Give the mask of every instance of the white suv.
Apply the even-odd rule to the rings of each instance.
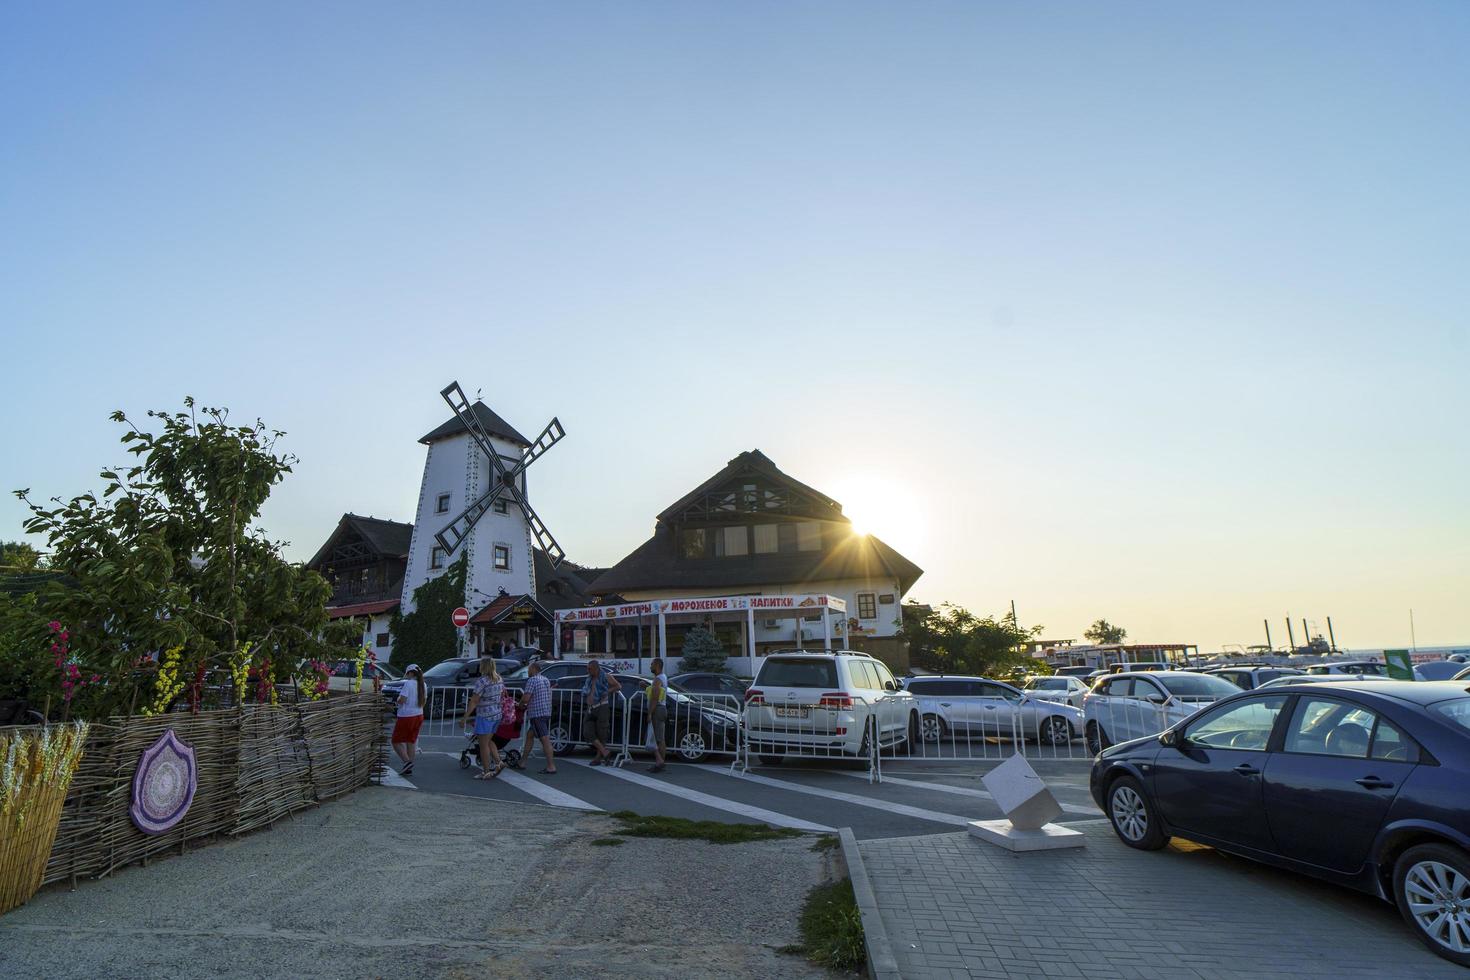
[[[917,698],[902,689],[883,662],[856,651],[817,652],[794,651],[771,654],[764,658],[756,678],[746,693],[745,723],[748,746],[767,765],[779,764],[784,755],[865,757],[871,750],[874,731],[879,749],[893,747],[906,750],[918,740],[919,715]]]
[[[1157,671],[1116,674],[1102,678],[1084,698],[1085,734],[1088,751],[1095,755],[1108,746],[1159,733],[1188,717],[1205,705],[1241,692],[1234,684],[1213,675],[1178,671]]]

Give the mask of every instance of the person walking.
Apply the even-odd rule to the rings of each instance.
[[[399,775],[407,776],[412,773],[418,737],[423,721],[423,706],[426,699],[426,687],[418,664],[410,664],[405,670],[405,679],[396,702],[396,719],[391,738],[392,747],[403,763]]]
[[[588,675],[581,690],[584,707],[583,734],[585,739],[588,730],[592,732],[591,740],[596,756],[590,766],[606,765],[611,754],[605,744],[611,737],[611,695],[619,691],[621,686],[617,679],[605,673],[596,659],[589,659],[587,663]]]
[[[664,661],[660,658],[654,658],[650,665],[653,676],[653,680],[647,690],[647,696],[654,742],[655,764],[648,769],[649,773],[658,773],[664,771],[666,758],[667,700],[668,680],[664,670]]]
[[[538,772],[551,775],[556,773],[555,759],[549,735],[552,695],[550,681],[541,674],[541,665],[539,661],[532,661],[527,665],[528,680],[522,695],[522,702],[525,706],[525,731],[521,763],[517,768],[524,769],[533,747],[533,740],[539,740],[547,764]]]
[[[494,779],[505,768],[492,737],[501,722],[504,685],[493,657],[480,657],[480,675],[473,688],[463,721],[467,726],[473,716],[474,732],[478,739],[482,772],[474,778],[484,780]]]

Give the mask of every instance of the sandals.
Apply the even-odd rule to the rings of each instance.
[[[413,762],[409,762],[401,767],[399,771],[399,776],[407,776],[412,774],[413,766]]]
[[[546,769],[544,768],[538,772],[544,775],[555,775],[558,770],[552,769]]]

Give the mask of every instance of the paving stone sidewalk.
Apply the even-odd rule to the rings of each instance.
[[[1392,906],[1372,898],[1180,841],[1161,852],[1138,852],[1120,844],[1105,820],[1069,825],[1087,832],[1085,849],[1014,855],[959,833],[860,842],[860,849],[901,975],[908,980],[927,978],[1231,978],[1358,977],[1466,980],[1470,973],[1433,955],[1417,941]]]

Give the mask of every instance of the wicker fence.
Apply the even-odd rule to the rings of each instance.
[[[181,852],[190,841],[248,832],[271,824],[290,813],[351,792],[380,777],[384,767],[385,730],[381,695],[359,694],[277,706],[248,705],[215,711],[112,718],[92,724],[84,754],[67,796],[43,883],[106,875],[115,869],[162,853]],[[141,753],[169,729],[196,752],[197,790],[185,818],[165,833],[151,836],[141,832],[130,819],[131,786]]]

